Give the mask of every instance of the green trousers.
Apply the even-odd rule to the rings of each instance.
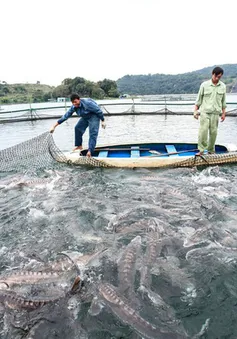
[[[204,150],[208,150],[208,152],[215,152],[215,143],[217,135],[218,126],[219,120],[219,115],[214,113],[204,113],[202,112],[200,116],[200,122],[198,140],[198,148],[200,152],[203,152]],[[209,141],[208,138],[208,131],[209,133]]]

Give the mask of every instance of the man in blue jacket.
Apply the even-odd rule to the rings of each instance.
[[[53,133],[56,127],[65,121],[70,117],[71,117],[74,112],[80,117],[81,117],[75,127],[75,146],[74,151],[82,149],[82,137],[86,130],[89,125],[89,144],[88,149],[87,156],[90,157],[95,148],[99,129],[100,119],[101,121],[102,128],[106,128],[103,112],[95,101],[91,99],[81,99],[78,94],[72,94],[71,97],[72,106],[70,108],[56,123],[56,124],[51,127],[50,132]]]

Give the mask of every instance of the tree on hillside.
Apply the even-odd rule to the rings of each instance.
[[[66,86],[70,85],[70,84],[72,80],[71,78],[67,78],[62,81],[62,85],[66,85]]]
[[[193,93],[197,93],[200,85],[204,81],[210,79],[212,70],[215,67],[210,67],[200,70],[196,71],[182,74],[172,75],[167,74],[139,75],[127,75],[121,78],[117,81],[118,88],[121,93],[127,93],[131,95],[135,94],[136,95],[163,94],[172,94]],[[230,65],[219,65],[224,69],[224,73],[223,80],[227,85],[227,89],[231,89],[237,80],[237,64]]]
[[[43,91],[38,89],[39,90],[34,91],[34,93],[32,95],[32,101],[35,102],[42,102],[44,98],[44,93]]]
[[[13,85],[14,87],[14,91],[17,93],[26,93],[27,91],[24,85],[18,84],[20,85]]]
[[[100,88],[97,84],[95,87],[94,85],[91,95],[92,98],[103,99],[105,97],[105,93],[102,88]]]
[[[69,96],[71,92],[70,91],[68,87],[69,86],[64,85],[60,85],[55,88],[54,89],[52,93],[52,95],[54,98],[61,97],[65,97]]]
[[[68,96],[73,92],[77,93],[82,97],[90,97],[98,99],[102,99],[106,96],[113,97],[118,97],[119,95],[116,82],[108,79],[104,79],[104,80],[97,83],[92,82],[81,77],[76,77],[72,79],[68,78],[64,79],[61,85],[57,87],[53,90],[53,97],[57,98],[58,97],[63,97]]]
[[[118,97],[119,95],[119,93],[117,89],[117,85],[116,81],[114,81],[107,79],[102,80],[104,81],[99,81],[98,84],[103,91],[105,92],[106,96],[111,97]]]
[[[8,94],[9,92],[10,94],[10,91],[8,87],[8,86],[0,84],[0,96],[4,96]]]
[[[84,90],[82,91],[85,91],[85,87],[82,85],[85,85],[86,80],[84,78],[80,77],[76,77],[70,80],[72,81],[68,84],[68,86],[70,90],[70,92],[77,92],[77,88],[80,88]]]

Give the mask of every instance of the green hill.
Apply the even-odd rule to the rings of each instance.
[[[204,80],[210,79],[212,70],[216,66],[211,66],[202,69],[187,73],[179,74],[175,75],[165,74],[131,75],[127,75],[117,80],[118,89],[120,93],[126,93],[132,95],[141,95],[164,94],[174,94],[193,93],[197,93],[200,85]],[[224,73],[223,80],[227,86],[227,92],[237,92],[237,64],[223,64],[225,65],[218,65],[224,69]]]
[[[173,75],[167,74],[127,75],[117,80],[117,82],[107,79],[94,83],[83,78],[77,77],[73,79],[65,79],[62,84],[56,87],[45,85],[39,83],[35,84],[9,84],[0,81],[0,104],[35,102],[45,102],[49,99],[55,99],[60,96],[68,96],[73,92],[77,92],[83,96],[90,96],[97,99],[102,99],[105,97],[116,97],[119,95],[118,91],[122,94],[124,93],[132,95],[172,94],[197,93],[201,82],[210,78],[212,69],[216,66],[211,66],[202,69],[187,73]],[[237,64],[220,65],[224,70],[223,80],[227,86],[227,92],[237,93]]]
[[[47,100],[51,98],[53,89],[53,87],[47,85],[41,84],[8,84],[4,82],[3,82],[1,83],[0,84],[0,103],[4,104],[13,103],[37,102],[47,101]]]
[[[116,82],[109,79],[105,79],[96,83],[87,80],[81,77],[76,77],[72,79],[68,78],[63,80],[63,81],[59,86],[55,87],[50,87],[50,86],[37,83],[38,84],[8,84],[5,82],[0,82],[0,104],[22,103],[31,102],[46,102],[50,99],[55,100],[59,97],[69,97],[74,92],[75,92],[82,96],[87,97],[91,97],[97,99],[103,99],[104,97],[115,98],[119,96]]]

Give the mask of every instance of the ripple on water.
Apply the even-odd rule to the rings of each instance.
[[[237,260],[237,219],[236,214],[237,188],[237,172],[235,167],[217,167],[205,169],[201,171],[190,169],[158,170],[114,170],[74,168],[63,166],[55,171],[43,171],[29,177],[25,175],[0,175],[0,236],[1,272],[16,268],[32,267],[55,257],[58,252],[73,251],[87,253],[105,248],[109,249],[107,257],[103,259],[102,264],[94,269],[93,274],[101,277],[115,286],[118,282],[116,263],[117,258],[126,244],[139,234],[142,239],[141,259],[145,252],[145,238],[150,226],[158,227],[160,240],[164,240],[163,247],[153,267],[151,286],[152,295],[159,296],[172,310],[190,336],[198,332],[207,318],[211,318],[207,338],[237,338],[235,303],[237,292],[236,264]],[[35,329],[34,339],[38,337],[42,328],[46,338],[55,329],[59,338],[64,338],[60,322],[65,321],[65,328],[71,328],[72,338],[76,338],[80,332],[84,336],[88,333],[88,338],[109,337],[132,338],[133,334],[131,328],[118,320],[106,309],[96,318],[88,316],[87,305],[82,305],[77,309],[75,300],[71,300],[68,305],[61,305],[61,311],[57,308],[51,310],[54,323],[39,324],[39,332]],[[139,301],[142,306],[142,315],[152,323],[160,323],[159,312],[153,310],[154,306],[139,293]],[[135,277],[135,290],[139,287],[139,274],[138,270]]]

